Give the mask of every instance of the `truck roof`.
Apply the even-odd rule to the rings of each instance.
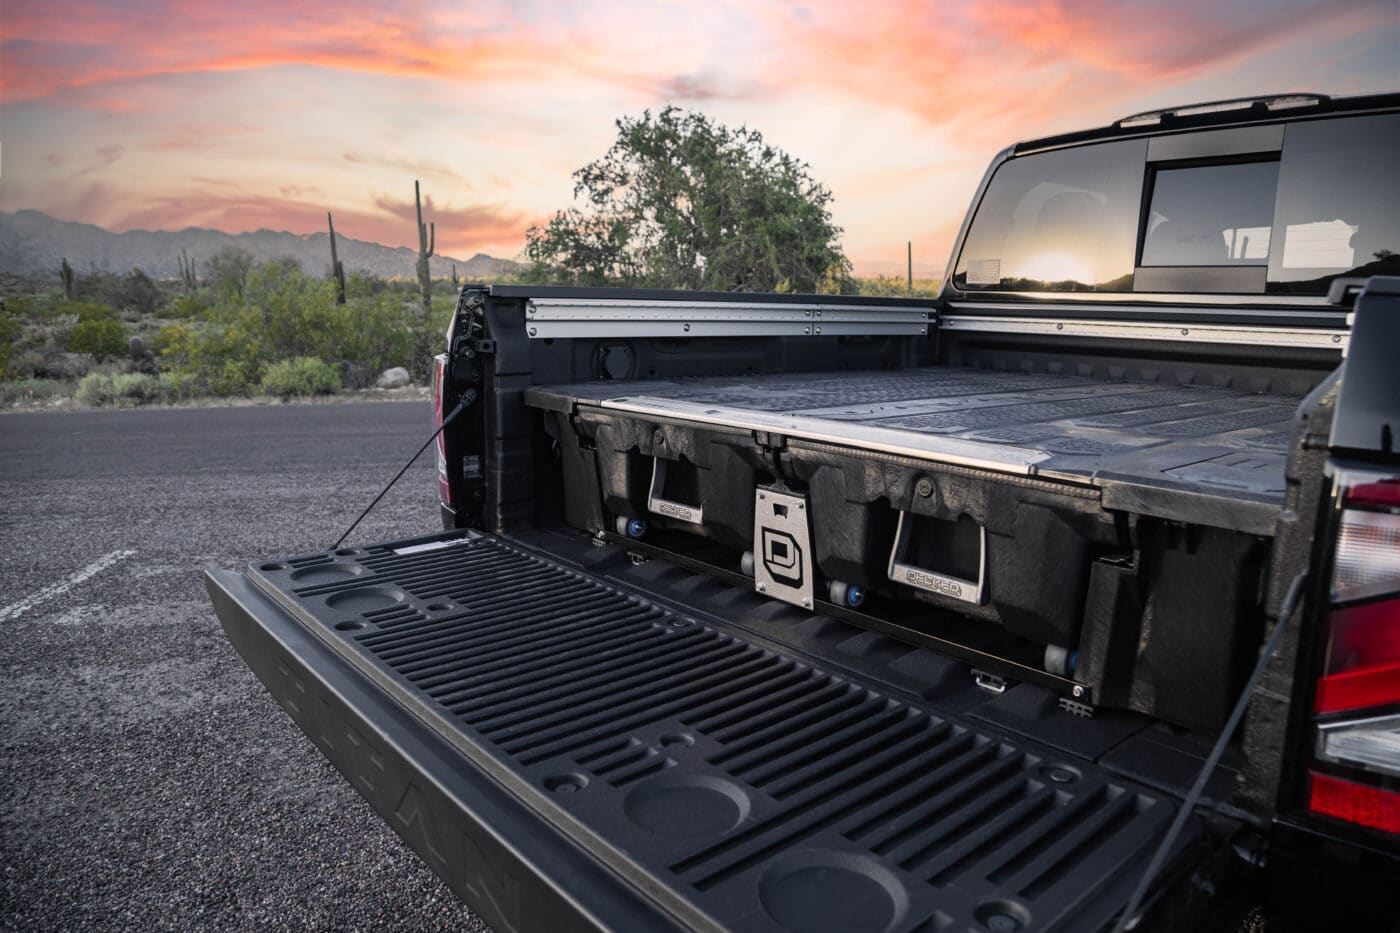
[[[1167,133],[1190,129],[1244,125],[1337,114],[1367,112],[1400,109],[1400,92],[1334,97],[1319,93],[1295,92],[1282,94],[1264,95],[1154,109],[1122,118],[1107,126],[1019,142],[1012,149],[1018,155],[1030,152],[1105,140]]]

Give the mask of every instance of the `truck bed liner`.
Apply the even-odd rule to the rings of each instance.
[[[525,400],[536,407],[563,411],[575,403],[640,416],[728,426],[1020,474],[1056,478],[1103,487],[1107,496],[1122,491],[1165,517],[1190,518],[1171,513],[1182,491],[1239,502],[1241,530],[1269,533],[1282,495],[1291,424],[1299,398],[1209,386],[1105,381],[1078,376],[962,368],[919,368],[900,371],[701,377],[662,381],[597,382],[530,389]]]
[[[268,597],[461,753],[686,926],[763,930],[1000,928],[1096,928],[1118,910],[1176,809],[1172,798],[953,713],[929,707],[782,649],[714,619],[684,613],[498,537],[459,532],[416,541],[253,564],[247,576]]]

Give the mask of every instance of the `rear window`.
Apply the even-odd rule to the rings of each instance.
[[[1279,171],[1277,161],[1160,169],[1154,172],[1140,266],[1172,266],[1267,265]]]
[[[1313,121],[1289,125],[1286,130],[1273,235],[1277,243],[1269,258],[1268,292],[1325,295],[1330,282],[1339,276],[1400,275],[1400,116],[1394,115]]]
[[[1142,176],[1147,147],[1146,140],[1130,140],[1035,155],[1006,162],[998,170],[982,200],[955,269],[954,283],[958,288],[1036,291],[1131,291],[1142,193]]]
[[[1225,291],[1323,295],[1336,277],[1400,273],[1400,121],[1400,114],[1306,121],[1285,126],[1281,151],[1212,159],[1149,163],[1147,140],[1128,140],[1049,152],[1009,160],[998,169],[980,203],[955,267],[953,286],[969,291],[1056,292],[1091,291]]]

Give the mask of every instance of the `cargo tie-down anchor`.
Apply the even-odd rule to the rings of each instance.
[[[905,561],[910,544],[912,523],[908,512],[900,511],[894,544],[890,557],[887,574],[890,580],[927,592],[978,605],[985,601],[987,552],[985,527],[978,525],[977,580],[970,580],[920,567]]]

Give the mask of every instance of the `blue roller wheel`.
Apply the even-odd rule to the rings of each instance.
[[[626,530],[629,536],[635,538],[640,538],[646,533],[646,523],[638,519],[632,519],[628,522]]]
[[[860,607],[865,602],[865,593],[863,587],[853,584],[848,586],[846,594],[846,602],[849,607],[854,608]]]

